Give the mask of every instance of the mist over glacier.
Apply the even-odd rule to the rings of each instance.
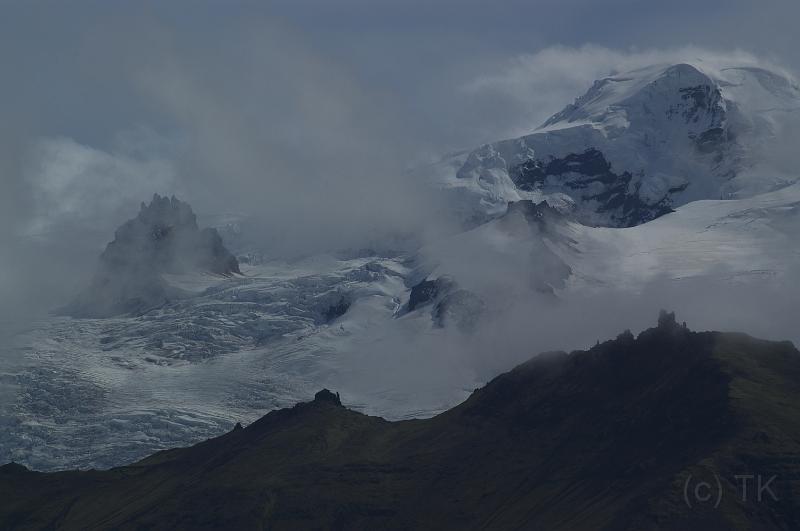
[[[20,428],[14,439],[0,440],[0,451],[42,467],[109,466],[170,445],[186,444],[300,399],[322,384],[341,390],[344,400],[368,412],[395,418],[430,415],[453,404],[494,375],[540,351],[586,347],[629,328],[638,331],[652,325],[660,308],[672,309],[695,329],[740,330],[764,337],[800,341],[795,322],[800,281],[797,247],[799,194],[731,206],[685,205],[644,230],[566,227],[568,242],[552,253],[540,230],[526,224],[465,226],[459,202],[432,179],[430,169],[481,145],[529,134],[601,78],[652,65],[699,61],[713,69],[732,64],[768,68],[791,79],[799,66],[790,45],[770,44],[771,32],[755,23],[740,40],[741,20],[731,15],[712,32],[699,16],[680,26],[693,46],[679,46],[626,1],[616,6],[632,19],[623,32],[581,24],[572,34],[554,34],[545,27],[572,16],[554,3],[544,15],[510,2],[501,21],[470,2],[455,17],[473,22],[444,32],[411,13],[363,14],[375,28],[347,38],[288,6],[274,12],[236,13],[218,26],[213,9],[192,21],[171,7],[115,15],[102,9],[88,14],[59,7],[72,29],[25,9],[1,22],[1,39],[20,39],[24,46],[0,46],[0,56],[21,70],[0,88],[0,172],[3,176],[0,197],[0,328],[3,422]],[[191,203],[202,226],[216,226],[234,253],[251,257],[242,277],[227,281],[205,276],[172,279],[193,294],[160,312],[131,319],[67,321],[49,314],[89,284],[99,255],[114,233],[155,192]],[[436,304],[403,315],[410,288],[441,274],[484,302],[468,329],[432,325]],[[787,112],[746,173],[778,181],[797,177],[795,148],[800,112]],[[437,22],[453,15],[447,5],[427,7],[409,3]],[[105,438],[109,443],[88,456],[79,444]],[[20,35],[29,29],[52,30],[40,40]],[[389,30],[392,22],[414,30],[403,37]],[[542,282],[563,283],[554,294],[541,292]],[[590,2],[568,2],[573,10],[592,12]],[[57,449],[59,460],[42,453],[48,444]],[[783,25],[790,17],[773,13],[770,21]],[[352,14],[364,7],[353,1],[344,11]],[[206,38],[209,27],[220,33],[212,42]]]

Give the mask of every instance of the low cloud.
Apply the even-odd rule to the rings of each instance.
[[[23,234],[32,237],[80,237],[80,231],[100,232],[110,239],[113,229],[136,209],[141,201],[146,200],[153,194],[167,190],[176,191],[177,181],[172,161],[159,157],[158,148],[137,145],[132,132],[129,137],[121,136],[114,150],[109,152],[81,144],[70,138],[44,138],[35,143],[29,153],[26,180],[30,188],[34,205]],[[138,136],[143,140],[154,133],[139,132]],[[68,229],[79,234],[64,234]]]
[[[412,238],[414,244],[434,241],[453,230],[447,203],[424,182],[424,172],[408,173],[410,167],[448,151],[529,132],[588,88],[594,79],[648,64],[702,59],[706,63],[766,64],[762,58],[743,51],[721,52],[691,47],[668,49],[615,49],[598,45],[544,47],[530,54],[508,51],[459,58],[458,68],[404,72],[396,86],[376,80],[394,57],[380,48],[367,66],[328,49],[304,32],[266,17],[238,17],[229,24],[174,28],[146,16],[121,19],[96,16],[104,22],[87,29],[85,36],[57,34],[25,57],[22,78],[10,77],[0,96],[0,170],[4,184],[0,199],[0,244],[5,250],[0,269],[0,320],[22,322],[43,314],[86,284],[98,254],[118,224],[135,215],[139,204],[156,192],[188,200],[201,217],[201,225],[228,213],[249,216],[260,247],[275,255],[297,255]],[[415,360],[444,353],[435,370],[445,371],[459,358],[485,376],[544,349],[583,347],[627,328],[650,326],[661,306],[674,310],[694,328],[739,328],[769,337],[792,337],[788,316],[797,315],[791,290],[657,281],[637,297],[611,292],[576,300],[546,301],[524,290],[509,301],[489,301],[493,309],[474,336],[432,334],[435,339],[413,338]],[[480,255],[480,248],[451,256],[482,295],[528,282],[535,255],[516,256],[493,273],[491,259],[473,261],[486,269],[468,269],[464,257]],[[782,172],[794,160],[791,145],[769,156]],[[401,355],[403,341],[387,330],[384,343],[386,353]]]
[[[463,84],[461,91],[484,105],[502,105],[503,110],[502,117],[509,122],[502,125],[508,128],[504,136],[516,136],[528,133],[540,125],[549,117],[586,91],[594,80],[651,65],[689,62],[702,64],[713,70],[729,65],[765,67],[790,76],[790,72],[780,65],[743,50],[721,51],[691,46],[668,49],[613,49],[599,45],[587,44],[579,47],[553,46],[544,48],[534,53],[514,56],[492,71],[486,72]]]
[[[526,290],[521,282],[514,300],[489,300],[487,306],[492,309],[480,317],[475,329],[465,332],[454,326],[422,332],[413,322],[388,323],[371,332],[373,339],[365,343],[355,342],[349,355],[351,369],[334,383],[338,388],[357,396],[372,393],[377,397],[392,392],[403,393],[419,408],[432,407],[438,399],[450,406],[459,400],[454,395],[459,389],[465,393],[477,386],[542,352],[561,350],[588,349],[596,343],[612,339],[628,328],[635,334],[656,325],[660,309],[675,311],[679,322],[684,321],[693,331],[718,331],[743,332],[760,338],[791,341],[800,346],[796,320],[800,304],[800,266],[777,279],[746,283],[731,282],[721,270],[707,276],[678,280],[659,277],[648,282],[640,292],[630,292],[618,287],[593,292],[561,293],[557,299]]]

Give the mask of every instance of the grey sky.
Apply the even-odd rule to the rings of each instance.
[[[636,63],[658,54],[669,57],[741,50],[798,72],[794,25],[800,17],[800,4],[793,1],[638,1],[620,0],[474,1],[294,1],[270,2],[0,2],[0,63],[4,67],[0,93],[0,226],[0,241],[4,249],[0,269],[0,293],[6,301],[34,300],[46,307],[49,294],[74,290],[117,224],[135,214],[136,205],[154,192],[175,193],[190,201],[202,216],[233,211],[258,212],[275,246],[291,241],[311,249],[331,240],[346,245],[370,232],[392,229],[414,233],[430,229],[438,205],[405,177],[405,170],[419,162],[534,127],[582,92],[594,78],[624,63]]]
[[[156,112],[124,78],[124,71],[156,60],[164,46],[201,51],[196,60],[213,62],[242,31],[283,31],[300,45],[362,84],[394,100],[408,120],[432,120],[430,114],[436,107],[447,120],[468,109],[452,109],[443,98],[458,83],[479,72],[492,71],[514,55],[532,53],[552,45],[577,46],[592,44],[617,49],[673,48],[691,45],[719,50],[742,49],[797,69],[800,59],[795,52],[794,26],[800,15],[800,4],[791,0],[766,0],[762,2],[731,0],[686,1],[610,0],[388,1],[384,0],[302,1],[267,2],[3,2],[0,20],[0,54],[9,74],[1,89],[18,110],[46,116],[31,125],[49,134],[66,134],[92,144],[103,141],[126,123],[145,120],[159,125]],[[466,133],[437,122],[430,137],[449,142],[469,141]]]

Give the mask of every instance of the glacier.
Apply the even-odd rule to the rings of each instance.
[[[336,389],[348,407],[393,419],[431,416],[454,405],[495,374],[496,366],[469,353],[471,343],[492,350],[470,331],[494,317],[505,319],[529,298],[543,302],[532,310],[577,304],[590,293],[643,294],[657,281],[693,289],[697,281],[780,291],[800,262],[800,185],[794,175],[772,174],[760,164],[764,148],[781,134],[782,121],[800,109],[800,88],[784,74],[748,67],[681,64],[656,66],[604,78],[530,134],[465,151],[422,169],[433,189],[446,191],[463,222],[463,229],[405,252],[331,253],[286,260],[228,238],[225,227],[217,227],[233,253],[242,256],[240,274],[220,275],[207,272],[166,272],[160,278],[183,296],[144,312],[103,318],[47,317],[25,325],[14,341],[15,364],[0,366],[0,380],[13,383],[17,395],[0,413],[0,461],[15,461],[35,469],[106,468],[135,460],[164,448],[188,445],[258,419],[267,411],[305,400],[322,387]],[[586,347],[578,334],[559,347]],[[433,284],[442,289],[421,296]]]

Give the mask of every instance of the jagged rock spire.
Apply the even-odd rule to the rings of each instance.
[[[156,193],[149,204],[142,203],[138,215],[121,225],[115,232],[115,237],[101,254],[99,266],[91,286],[72,304],[64,312],[72,316],[103,317],[132,312],[138,313],[162,305],[178,296],[177,291],[164,284],[161,273],[179,273],[202,271],[223,275],[240,274],[238,260],[225,248],[218,232],[212,228],[200,229],[191,206],[173,196],[163,197]]]

